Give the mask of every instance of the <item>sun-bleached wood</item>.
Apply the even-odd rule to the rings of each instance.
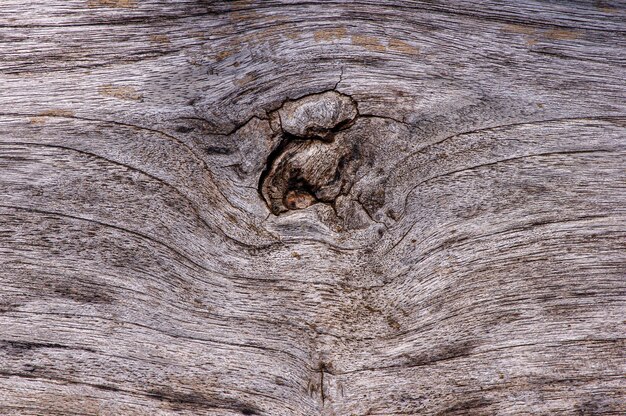
[[[0,12],[0,415],[626,415],[626,9],[623,2],[457,1],[348,2],[153,0],[2,0]]]

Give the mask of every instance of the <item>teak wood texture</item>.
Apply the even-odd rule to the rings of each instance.
[[[0,5],[0,415],[252,415],[274,416],[473,415],[626,415],[626,3],[622,1],[363,1],[41,0],[1,0]]]

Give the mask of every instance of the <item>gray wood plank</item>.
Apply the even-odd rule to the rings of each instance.
[[[5,415],[612,415],[626,414],[626,6],[622,1],[515,2],[439,1],[354,2],[143,0],[4,0],[0,5],[0,412]]]

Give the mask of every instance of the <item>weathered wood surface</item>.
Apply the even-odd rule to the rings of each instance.
[[[404,2],[233,2],[142,0],[2,0],[0,12],[0,415],[626,415],[626,6],[624,2],[452,1]]]

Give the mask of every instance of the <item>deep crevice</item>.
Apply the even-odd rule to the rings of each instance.
[[[266,200],[263,194],[263,187],[273,167],[275,162],[285,150],[290,141],[284,134],[281,134],[281,139],[279,143],[273,151],[268,155],[264,170],[261,173],[258,184],[258,192],[261,198],[263,199],[271,212],[271,207],[269,201]]]

